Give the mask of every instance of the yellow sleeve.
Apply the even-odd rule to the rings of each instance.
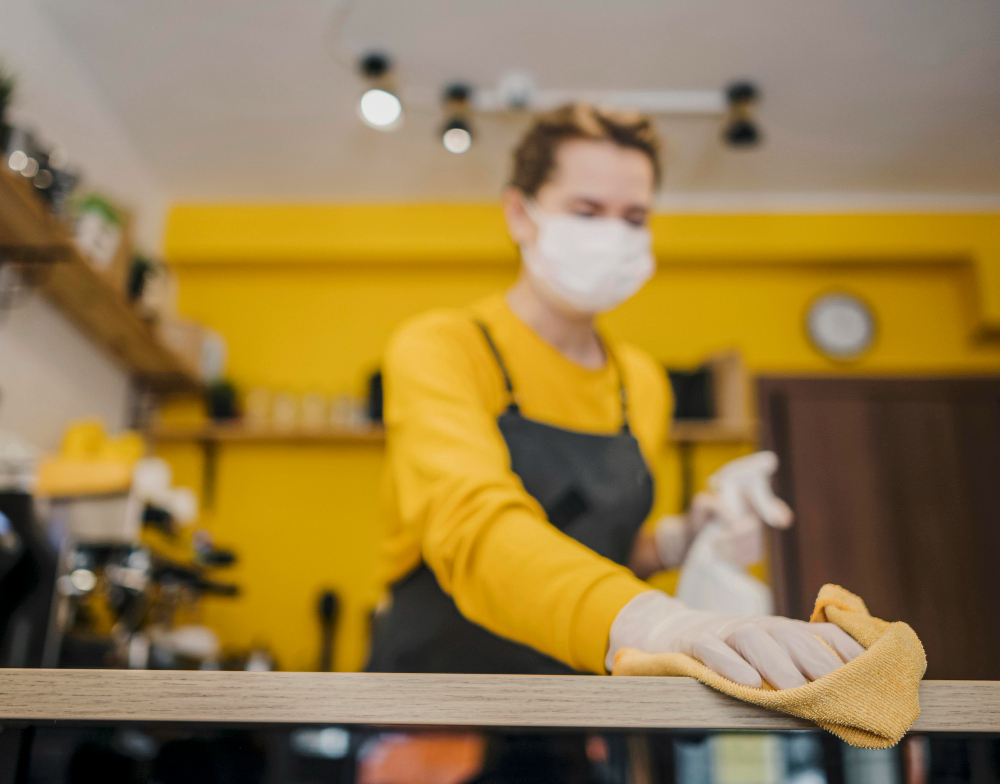
[[[602,673],[611,623],[620,609],[634,596],[649,588],[626,569],[602,557],[549,525],[541,508],[510,469],[508,453],[467,346],[456,330],[467,327],[423,321],[399,332],[388,348],[383,368],[386,398],[387,456],[402,525],[419,532],[423,559],[466,617],[500,635],[531,646],[578,669]]]

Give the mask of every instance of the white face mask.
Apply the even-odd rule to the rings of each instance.
[[[621,219],[543,213],[533,204],[526,204],[526,210],[539,229],[535,245],[521,245],[522,256],[529,272],[569,305],[580,312],[601,313],[613,308],[635,294],[650,279],[656,268],[651,252],[651,240],[648,230],[632,225]]]

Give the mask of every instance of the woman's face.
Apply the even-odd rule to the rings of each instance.
[[[556,152],[554,169],[549,179],[537,192],[535,200],[539,208],[547,214],[567,213],[581,216],[618,218],[638,226],[646,226],[652,208],[654,189],[654,171],[650,160],[639,150],[623,147],[609,141],[575,139],[561,143]],[[524,209],[523,194],[515,189],[508,189],[504,196],[504,209],[510,235],[517,245],[533,245],[536,239],[537,227]]]

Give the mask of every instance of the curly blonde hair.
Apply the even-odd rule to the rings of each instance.
[[[555,157],[560,143],[574,139],[609,141],[626,148],[635,149],[646,155],[653,167],[655,185],[659,184],[661,176],[660,154],[662,143],[650,117],[637,112],[603,110],[587,103],[577,102],[538,115],[515,149],[513,171],[509,184],[532,198],[551,176],[555,165]]]

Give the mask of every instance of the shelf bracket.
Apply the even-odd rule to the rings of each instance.
[[[218,469],[218,441],[213,438],[204,438],[199,441],[202,451],[202,507],[206,510],[214,509],[216,500]]]

